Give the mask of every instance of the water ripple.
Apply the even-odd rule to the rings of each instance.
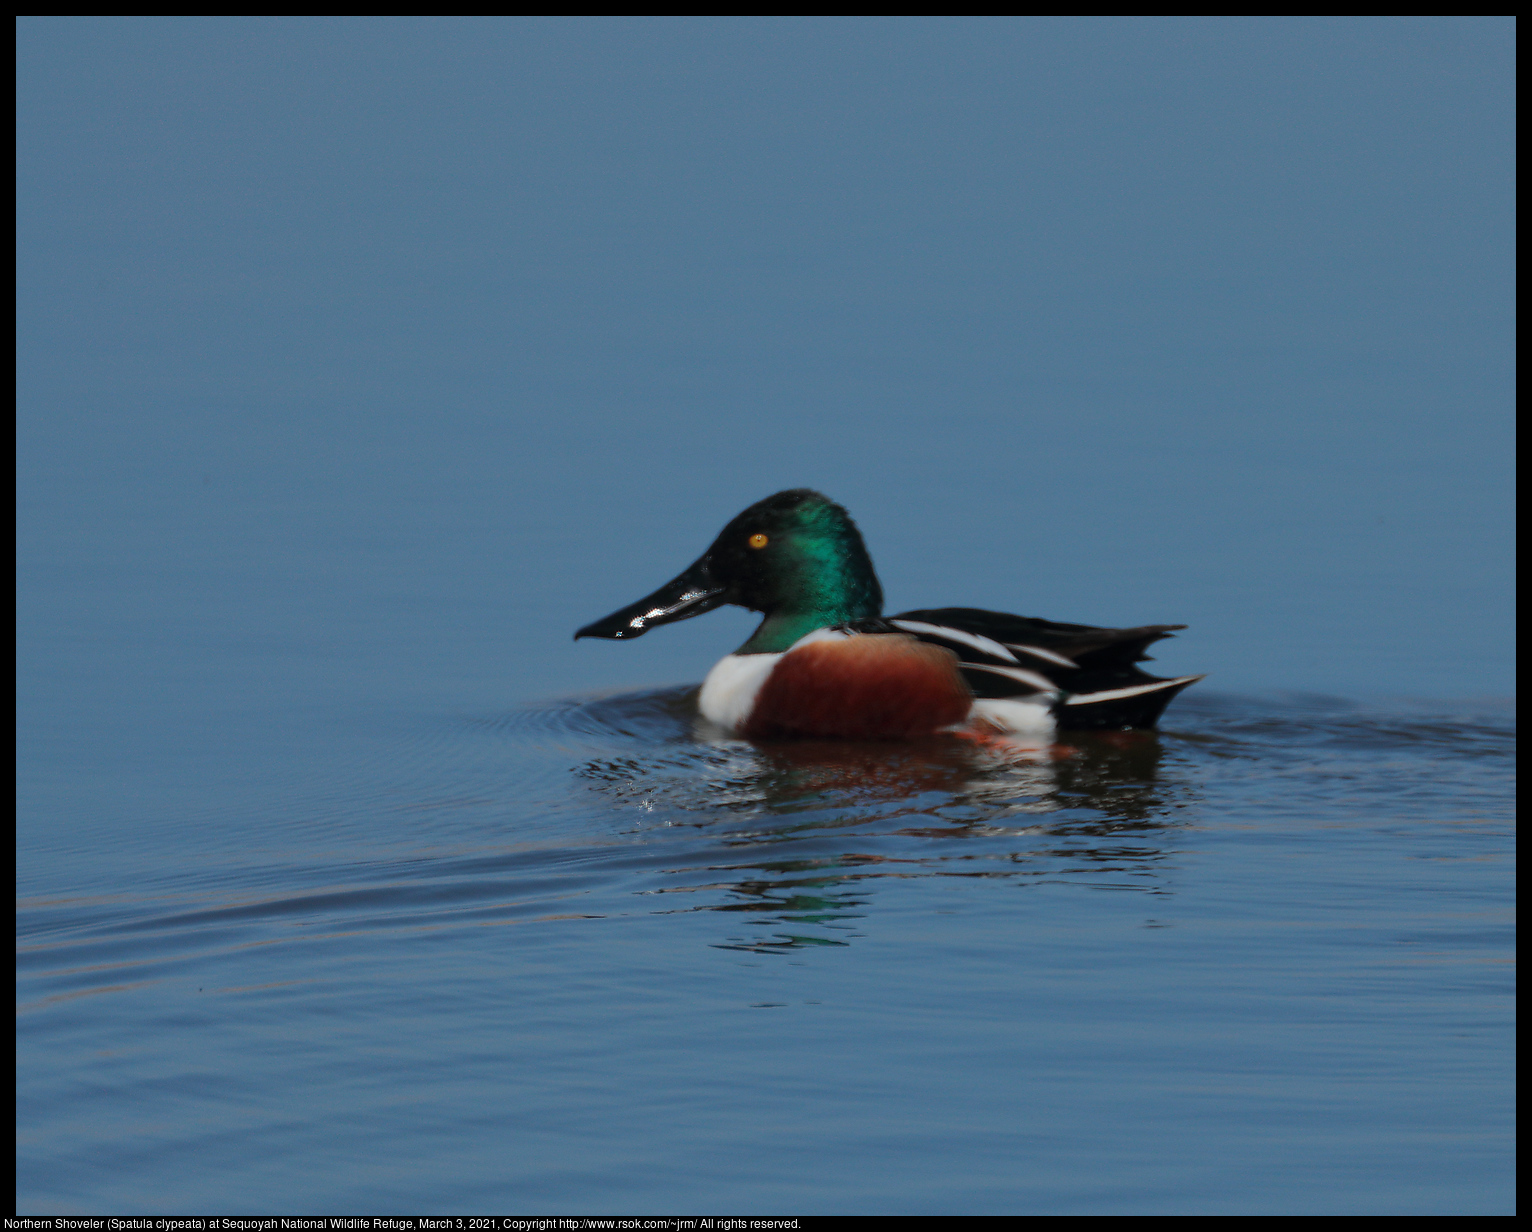
[[[884,884],[916,878],[998,881],[1024,887],[1057,884],[1154,895],[1174,894],[1181,835],[1191,828],[1243,825],[1253,816],[1301,819],[1324,796],[1330,825],[1351,793],[1366,824],[1498,825],[1515,734],[1511,714],[1492,707],[1445,712],[1302,697],[1251,699],[1209,694],[1179,707],[1166,733],[1074,734],[1055,744],[943,738],[907,745],[816,742],[762,744],[716,739],[697,727],[694,688],[561,701],[429,728],[371,773],[364,790],[328,785],[294,806],[309,828],[334,828],[319,852],[263,849],[217,867],[170,870],[138,895],[58,896],[18,904],[18,962],[30,1008],[134,986],[177,966],[248,948],[386,933],[712,912],[747,918],[748,928],[727,927],[708,944],[765,953],[854,943]]]

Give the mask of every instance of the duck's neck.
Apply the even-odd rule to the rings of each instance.
[[[835,617],[828,618],[815,613],[795,613],[773,612],[766,617],[747,641],[734,653],[739,654],[778,653],[786,650],[802,637],[815,630],[840,622]]]
[[[873,618],[881,614],[882,596],[876,578],[872,577],[870,583],[848,591],[840,591],[837,601],[796,604],[791,607],[775,608],[768,612],[749,640],[735,654],[778,653],[786,650],[801,638],[818,629],[850,621]]]

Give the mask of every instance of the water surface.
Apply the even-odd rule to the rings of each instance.
[[[1458,1214],[1510,1212],[1510,946],[1514,389],[1514,17],[96,17],[23,17],[18,27],[18,1208],[37,1213],[509,1212]],[[737,608],[655,631],[636,644],[572,642],[571,632],[675,576],[741,508],[802,485],[843,502],[864,532],[892,611],[963,604],[1093,625],[1187,624],[1155,649],[1157,675],[1210,674],[1171,707],[1161,735],[1060,745],[772,746],[711,742],[695,732],[687,687],[751,631]]]
[[[371,755],[324,783],[287,784],[167,819],[161,842],[102,841],[33,878],[20,905],[20,1209],[31,1211],[686,1211],[1180,1213],[1507,1213],[1510,1209],[1510,712],[1492,705],[1358,704],[1321,696],[1245,697],[1195,690],[1171,709],[1165,733],[1070,737],[1058,746],[753,744],[699,737],[691,689],[676,688],[403,724],[370,733]]]

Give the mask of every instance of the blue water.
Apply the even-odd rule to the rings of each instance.
[[[1190,696],[1160,737],[1078,737],[1054,749],[713,744],[695,738],[691,695],[675,689],[381,726],[345,779],[237,790],[129,839],[102,815],[95,850],[22,892],[20,926],[20,1205],[28,1211],[490,1211],[780,1210],[819,1212],[1506,1213],[1511,1203],[1511,1004],[1510,715],[1494,706],[1363,706],[1323,697]]]
[[[638,1213],[1510,1214],[1512,1207],[1511,19],[1503,18],[331,19],[25,18],[20,25],[18,713],[18,1210],[31,1213]],[[972,604],[1068,622],[1189,625],[1154,651],[1159,675],[1210,674],[1171,705],[1160,733],[1025,746],[717,743],[695,729],[693,683],[753,627],[737,609],[600,645],[570,635],[677,574],[746,504],[792,486],[818,486],[857,517],[893,609]]]

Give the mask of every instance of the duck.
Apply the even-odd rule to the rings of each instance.
[[[1153,729],[1171,699],[1203,675],[1160,679],[1139,668],[1147,646],[1187,626],[1162,625],[1110,628],[1058,622],[969,607],[917,609],[884,616],[882,589],[862,535],[846,509],[818,491],[802,488],[782,491],[753,504],[731,520],[697,561],[651,594],[577,630],[574,638],[630,639],[731,603],[762,614],[762,621],[745,643],[711,667],[696,700],[703,719],[734,736],[757,741],[798,739],[908,741],[942,734],[1048,736],[1061,731],[1128,731]]]

